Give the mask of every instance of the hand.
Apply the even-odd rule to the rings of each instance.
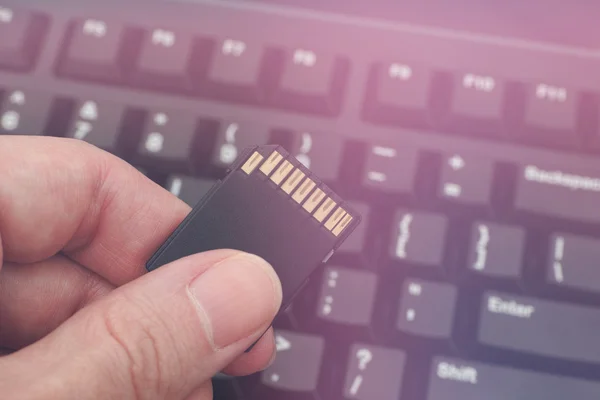
[[[0,345],[6,355],[0,358],[0,397],[7,399],[212,399],[210,377],[220,371],[233,375],[249,374],[266,367],[274,355],[273,333],[270,329],[249,354],[244,352],[269,326],[281,303],[281,285],[272,268],[262,259],[231,250],[222,250],[190,256],[145,275],[145,262],[190,211],[189,207],[121,160],[82,142],[58,138],[0,136]]]

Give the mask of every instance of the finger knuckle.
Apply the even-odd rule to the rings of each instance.
[[[133,399],[165,398],[171,390],[168,377],[181,375],[181,368],[177,357],[176,342],[172,334],[168,323],[151,311],[150,307],[137,300],[128,299],[124,301],[113,301],[105,310],[102,316],[102,322],[105,330],[113,345],[115,360],[120,364],[116,371],[126,371],[124,378],[127,382]]]

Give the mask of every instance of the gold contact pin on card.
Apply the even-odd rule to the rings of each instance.
[[[345,229],[350,223],[353,219],[353,217],[349,214],[347,214],[344,218],[337,226],[333,231],[334,236],[339,236]]]
[[[262,165],[259,170],[265,174],[265,175],[269,176],[271,173],[279,164],[282,161],[283,157],[279,152],[275,151],[267,158],[267,159]]]
[[[296,191],[292,197],[297,203],[302,203],[307,196],[313,189],[316,185],[316,183],[309,178],[307,178],[304,182]]]
[[[282,189],[285,193],[290,194],[300,183],[303,179],[304,179],[305,175],[300,169],[296,169],[286,181],[282,186]]]
[[[323,203],[317,210],[313,215],[313,216],[317,221],[322,222],[333,210],[337,205],[337,203],[331,198],[326,199]]]
[[[312,213],[317,206],[321,203],[326,196],[324,192],[320,189],[316,189],[315,191],[306,202],[303,206],[303,207],[307,212]]]
[[[259,152],[254,152],[253,154],[246,162],[242,167],[242,170],[248,175],[252,173],[264,158]]]
[[[325,224],[325,228],[331,231],[333,230],[346,214],[346,212],[343,208],[339,207],[328,220]]]
[[[293,168],[293,165],[287,160],[285,160],[281,165],[272,175],[270,179],[275,183],[275,184],[280,185],[284,178],[286,178]]]

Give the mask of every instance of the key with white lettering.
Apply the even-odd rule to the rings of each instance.
[[[0,100],[0,134],[15,135],[41,135],[45,134],[47,124],[53,99],[52,95],[48,93],[29,90],[14,89],[5,91],[3,96]]]
[[[267,144],[270,137],[268,128],[260,124],[247,121],[222,120],[219,124],[214,150],[212,156],[212,164],[219,167],[229,167],[242,151],[246,148],[251,146]]]
[[[395,216],[392,231],[392,240],[390,248],[390,253],[393,259],[419,264],[435,266],[441,266],[444,249],[448,221],[445,216],[431,213],[421,212],[415,212],[407,210],[398,210]]]
[[[600,330],[600,310],[592,307],[493,292],[485,292],[480,312],[480,324],[478,332],[478,341],[483,344],[505,349],[582,362],[600,363],[600,348],[597,344]]]
[[[272,365],[262,372],[261,379],[263,384],[269,387],[290,392],[314,392],[317,388],[325,344],[323,337],[277,330],[275,334],[275,341],[277,356]]]
[[[357,325],[368,326],[371,320],[377,289],[377,275],[373,273],[364,271],[338,267],[327,267],[324,273],[317,313],[320,318],[330,321],[350,325]]]
[[[525,232],[523,228],[479,221],[473,224],[471,232],[471,236],[468,259],[468,268],[472,271],[493,277],[512,278],[519,278],[521,274],[525,243]]]
[[[505,90],[505,82],[498,77],[487,74],[469,72],[453,74],[453,92],[447,115],[447,122],[451,127],[463,132],[479,135],[492,134],[498,134],[503,126]]]
[[[407,355],[402,351],[394,349],[364,344],[354,344],[350,350],[344,388],[344,395],[347,399],[370,400],[376,399],[381,400],[398,400],[400,395]]]
[[[183,112],[169,110],[155,109],[148,112],[145,119],[142,138],[138,147],[138,158],[145,160],[154,166],[158,160],[162,163],[184,172],[190,171],[194,168],[192,162],[195,151],[195,141],[197,122],[197,116]]]
[[[521,122],[521,134],[532,137],[536,135],[539,140],[548,142],[553,141],[561,143],[572,143],[578,141],[577,132],[577,112],[579,101],[579,93],[569,88],[559,85],[547,83],[526,84],[526,100],[523,118]]]
[[[597,400],[600,396],[600,383],[591,381],[534,372],[508,367],[504,367],[481,363],[443,357],[434,357],[429,382],[427,400],[505,400],[509,399],[530,400],[536,399],[555,400],[575,399],[580,400]]]
[[[444,157],[439,189],[439,197],[461,203],[486,205],[490,203],[491,191],[493,179],[493,162],[488,158],[484,158],[475,156],[460,154],[452,154]]]
[[[140,53],[135,65],[131,80],[137,85],[146,88],[185,90],[191,88],[191,76],[190,55],[192,48],[192,36],[177,30],[157,27],[144,32]]]
[[[388,193],[413,193],[417,170],[418,158],[418,153],[417,149],[406,146],[395,146],[382,144],[371,146],[368,151],[363,180],[363,185]]]
[[[600,270],[598,267],[598,260],[600,260],[600,240],[596,238],[562,233],[553,234],[550,240],[550,252],[547,267],[547,281],[552,284],[562,286],[594,292],[600,292]]]
[[[192,207],[196,205],[211,189],[216,183],[216,181],[212,180],[191,177],[187,176],[176,175],[169,178],[166,185],[166,189]]]
[[[401,331],[415,335],[438,339],[450,337],[453,325],[457,295],[457,289],[453,285],[442,283],[429,282],[415,279],[406,280],[403,286],[399,313],[396,326]]]
[[[71,113],[65,136],[85,141],[107,151],[115,152],[119,145],[119,139],[125,111],[125,105],[111,101],[91,98],[74,101],[72,105]]]
[[[600,167],[579,166],[572,163],[562,162],[554,164],[528,164],[520,168],[516,193],[515,205],[516,209],[537,214],[545,215],[591,223],[596,223],[600,222],[600,174]]]

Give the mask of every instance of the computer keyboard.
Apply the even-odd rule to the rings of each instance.
[[[193,206],[223,174],[244,147],[269,143],[281,144],[354,205],[364,222],[275,324],[278,355],[272,367],[251,377],[214,380],[217,399],[365,400],[600,399],[600,271],[598,267],[600,234],[599,81],[596,77],[600,53],[588,47],[499,36],[390,22],[299,9],[289,0],[273,6],[251,1],[145,2],[124,2],[4,0],[0,6],[0,134],[52,135],[85,140],[128,161],[147,176]]]

